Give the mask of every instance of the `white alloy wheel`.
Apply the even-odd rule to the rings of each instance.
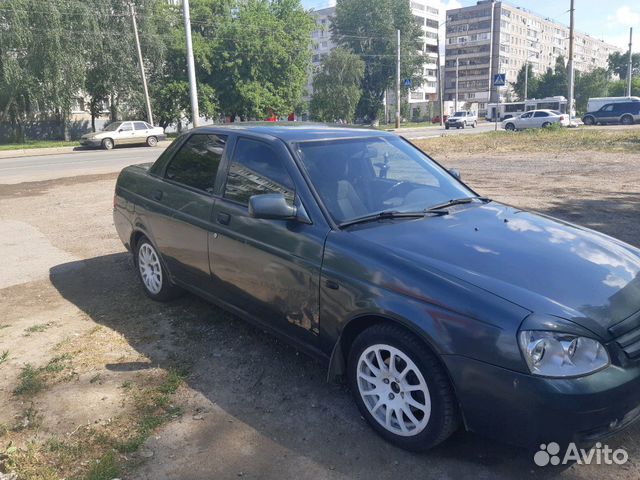
[[[363,351],[358,360],[357,367],[357,384],[359,392],[366,407],[374,419],[385,429],[391,433],[401,436],[410,437],[418,434],[424,430],[428,423],[431,415],[431,398],[427,384],[422,374],[416,365],[407,355],[397,348],[383,344],[375,344]]]
[[[162,288],[162,283],[163,279],[162,274],[162,267],[158,255],[155,250],[150,244],[146,242],[139,246],[138,257],[138,265],[142,281],[146,289],[153,295],[158,295]]]

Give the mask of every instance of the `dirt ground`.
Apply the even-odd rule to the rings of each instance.
[[[111,214],[115,174],[0,186],[0,472],[18,469],[21,478],[160,479],[191,480],[245,478],[275,479],[510,478],[526,476],[549,478],[559,473],[533,467],[527,452],[462,431],[429,453],[417,455],[401,451],[379,439],[362,419],[344,386],[325,384],[325,369],[294,349],[191,295],[165,306],[149,301],[136,281],[131,263],[113,228]],[[448,167],[460,168],[464,180],[481,194],[506,203],[543,212],[611,234],[640,247],[640,154],[583,153],[566,154],[521,154],[469,156],[440,155],[438,159]],[[626,447],[630,460],[625,466],[575,465],[558,475],[567,479],[637,479],[640,475],[640,425],[607,441],[612,448]]]

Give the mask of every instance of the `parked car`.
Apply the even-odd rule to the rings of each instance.
[[[533,128],[546,128],[556,124],[566,127],[570,125],[569,115],[552,110],[541,109],[539,110],[532,110],[515,117],[510,118],[503,121],[502,125],[505,130],[521,130]]]
[[[640,418],[640,250],[603,234],[496,202],[481,196],[409,142],[386,131],[319,126],[242,126],[199,127],[181,136],[154,163],[127,167],[120,174],[115,188],[114,223],[121,240],[133,254],[135,268],[148,297],[165,302],[187,290],[273,332],[327,364],[329,379],[345,378],[363,416],[380,436],[407,450],[425,450],[443,441],[459,427],[524,446],[539,446],[541,442],[578,441],[588,443],[617,432]]]
[[[476,113],[471,111],[459,111],[454,113],[454,115],[448,118],[445,124],[445,129],[454,128],[464,128],[468,126],[476,127],[478,118]]]
[[[127,144],[145,144],[151,147],[157,146],[158,141],[166,139],[165,133],[163,127],[155,127],[144,121],[126,121],[122,122],[114,122],[108,125],[103,131],[90,133],[83,135],[80,140],[80,144],[84,146],[95,147],[101,147],[109,151],[116,146]]]
[[[440,115],[434,116],[431,120],[432,123],[439,123],[441,122],[441,118]],[[449,117],[448,115],[444,115],[443,118],[443,122],[446,122]]]
[[[611,103],[605,105],[597,111],[589,112],[583,116],[583,121],[585,125],[605,124],[616,124],[631,125],[640,121],[640,101],[627,101],[629,102]]]
[[[593,112],[598,110],[604,106],[608,104],[615,103],[626,103],[632,101],[640,102],[640,97],[632,96],[628,97],[599,97],[589,98],[587,105],[587,112]]]

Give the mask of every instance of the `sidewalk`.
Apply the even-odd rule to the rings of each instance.
[[[32,148],[0,151],[0,159],[27,157],[51,155],[70,154],[81,153],[89,151],[95,151],[101,149],[94,149],[85,147],[79,146],[65,147],[37,148]],[[158,143],[157,148],[165,149],[173,140],[166,140]]]

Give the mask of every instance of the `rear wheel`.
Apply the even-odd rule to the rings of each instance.
[[[152,147],[153,147],[157,146],[158,142],[158,140],[155,136],[151,136],[147,138],[146,141],[147,146]]]
[[[634,122],[634,120],[632,116],[630,115],[624,115],[621,119],[621,124],[626,125],[632,125]]]
[[[507,123],[504,128],[509,131],[515,131],[515,125],[512,123]]]
[[[415,451],[423,451],[433,447],[446,439],[459,427],[459,415],[454,392],[447,375],[437,358],[416,336],[401,327],[391,324],[380,324],[369,328],[360,334],[353,343],[348,358],[348,380],[356,402],[361,413],[375,431],[388,441],[404,449]]]
[[[109,138],[105,138],[102,142],[102,148],[106,150],[110,150],[114,148],[114,142],[113,140]]]
[[[159,254],[154,246],[144,235],[138,242],[135,249],[134,260],[138,274],[147,295],[154,300],[159,301],[168,301],[174,299],[182,293],[182,290],[171,282],[166,270],[162,264]]]
[[[551,123],[549,122],[545,122],[542,124],[542,128],[549,128],[551,125]]]
[[[474,121],[472,125],[472,128],[476,128],[477,126],[477,121]]]

